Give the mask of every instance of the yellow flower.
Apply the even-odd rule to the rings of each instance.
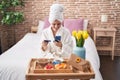
[[[83,38],[85,39],[89,38],[87,37],[89,36],[87,31],[83,31]]]
[[[76,33],[76,37],[78,41],[81,37],[81,33]]]
[[[80,58],[76,58],[76,62],[78,63],[82,60]]]
[[[72,36],[74,36],[75,38],[77,31],[73,30],[75,31],[72,31]]]
[[[79,30],[78,33],[83,34],[83,31],[81,30]]]
[[[87,31],[85,31],[79,30],[78,33],[75,29],[72,33],[72,36],[74,36],[76,41],[76,46],[79,47],[83,47],[85,39],[87,39],[89,35]]]

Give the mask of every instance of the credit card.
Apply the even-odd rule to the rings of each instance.
[[[51,42],[51,40],[43,40],[46,42]]]

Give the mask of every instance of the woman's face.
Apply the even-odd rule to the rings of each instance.
[[[61,22],[57,20],[55,20],[51,25],[52,30],[55,32],[59,31],[58,30],[61,26]]]

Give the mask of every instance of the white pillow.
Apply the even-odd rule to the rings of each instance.
[[[44,21],[40,20],[38,25],[38,29],[37,34],[41,34],[42,31],[44,26]]]
[[[84,19],[83,28],[83,30],[87,30],[88,24],[88,20],[86,19]]]

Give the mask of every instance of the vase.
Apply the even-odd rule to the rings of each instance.
[[[73,50],[73,54],[75,54],[80,57],[84,59],[85,59],[86,54],[86,50],[85,47],[74,47]]]

